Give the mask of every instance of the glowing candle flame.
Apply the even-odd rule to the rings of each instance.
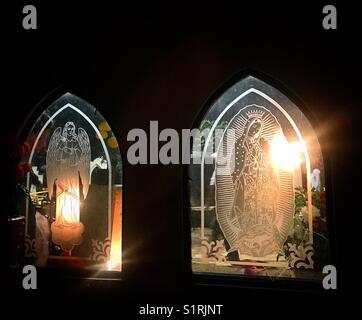
[[[84,231],[84,225],[80,221],[80,212],[79,189],[80,188],[73,183],[69,183],[70,187],[68,189],[64,188],[59,183],[59,191],[56,198],[56,221],[52,223],[51,227],[52,233],[52,239],[53,243],[60,245],[63,250],[70,251],[73,249],[74,245],[79,245],[82,240],[82,235]],[[73,182],[73,180],[69,180]]]
[[[69,224],[74,224],[79,223],[80,219],[80,206],[78,197],[72,195],[67,192],[65,192],[57,197],[57,220],[60,220],[62,224],[68,225]],[[79,194],[79,191],[76,193],[74,194]]]

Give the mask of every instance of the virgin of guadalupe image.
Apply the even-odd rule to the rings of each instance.
[[[76,134],[76,128],[74,123],[70,121],[65,124],[63,129],[59,126],[52,134],[48,147],[46,159],[46,169],[49,197],[52,198],[54,191],[56,199],[56,214],[55,221],[51,224],[52,238],[53,243],[60,245],[62,249],[70,252],[74,246],[81,243],[84,226],[80,221],[80,200],[86,198],[89,186],[91,154],[89,138],[87,133],[83,128],[79,128]]]
[[[230,124],[236,131],[236,142],[231,156],[235,158],[235,169],[230,173],[231,177],[230,185],[232,185],[232,201],[229,206],[222,206],[217,209],[218,221],[231,248],[228,252],[237,251],[240,259],[249,259],[261,261],[275,260],[277,255],[281,252],[282,246],[286,239],[289,226],[294,213],[294,202],[293,177],[291,173],[282,172],[272,161],[271,146],[274,137],[282,131],[276,119],[269,111],[262,107],[253,105],[243,109]],[[222,203],[223,187],[227,178],[220,176],[218,180],[219,184],[217,195],[217,201]]]

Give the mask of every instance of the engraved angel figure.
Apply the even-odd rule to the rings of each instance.
[[[63,249],[70,252],[75,245],[80,244],[84,227],[80,220],[80,200],[86,198],[89,186],[91,154],[90,144],[88,135],[83,128],[79,128],[76,134],[76,128],[74,123],[70,121],[65,124],[64,128],[58,127],[52,134],[48,147],[46,159],[46,168],[49,196],[51,199],[54,193],[56,197],[56,221],[51,225],[52,235],[52,241],[56,244],[60,245]]]

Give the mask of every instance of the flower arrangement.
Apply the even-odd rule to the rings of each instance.
[[[7,265],[17,265],[23,255],[22,252],[25,233],[25,218],[20,209],[20,202],[29,195],[23,184],[26,173],[31,170],[31,165],[22,161],[23,157],[29,153],[30,149],[29,145],[25,142],[19,141],[14,137],[5,137],[1,142],[1,157],[4,161],[1,168],[1,172],[5,186],[3,193],[3,208],[1,218],[1,237],[4,237],[3,242],[5,244],[6,252],[5,254],[6,258],[2,261]]]

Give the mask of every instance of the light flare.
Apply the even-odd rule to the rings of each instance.
[[[284,170],[289,171],[293,171],[299,167],[303,160],[302,155],[305,149],[304,143],[298,142],[293,142],[289,143],[283,133],[280,132],[276,134],[271,143],[271,158],[273,163],[277,166]]]

